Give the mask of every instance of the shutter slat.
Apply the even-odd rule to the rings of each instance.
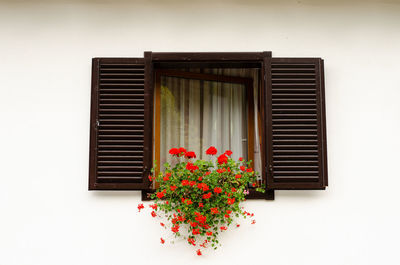
[[[318,59],[306,59],[272,58],[271,68],[270,93],[267,92],[270,109],[267,110],[269,122],[268,128],[270,136],[270,144],[266,146],[268,151],[267,158],[271,170],[267,178],[267,187],[273,189],[324,189],[327,184],[324,174],[323,156],[322,143],[321,130],[324,125],[321,120],[322,102],[321,94],[323,76],[320,70],[322,61]]]

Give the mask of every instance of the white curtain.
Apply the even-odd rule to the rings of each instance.
[[[161,80],[161,96],[160,161],[161,166],[166,162],[172,162],[172,158],[168,154],[169,149],[175,147],[184,147],[190,151],[194,151],[199,159],[206,158],[205,152],[208,147],[215,146],[219,154],[229,149],[233,152],[232,158],[237,159],[241,157],[247,158],[247,137],[248,133],[247,112],[247,93],[244,85],[239,84],[197,80],[163,76]],[[206,69],[205,72],[215,74],[231,76],[251,77],[258,81],[257,71],[250,69]],[[254,160],[255,170],[259,170],[259,143],[257,118],[255,118],[254,153]],[[257,82],[255,81],[254,101],[255,113],[258,116],[257,105]]]

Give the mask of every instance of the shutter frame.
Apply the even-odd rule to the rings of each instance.
[[[319,58],[272,58],[270,65],[265,61],[268,74],[266,82],[266,137],[267,141],[266,145],[267,159],[266,169],[267,173],[267,189],[295,189],[299,190],[316,189],[325,189],[328,183],[327,178],[326,122],[325,111],[324,72],[323,60]],[[311,129],[308,133],[302,132],[300,128],[306,129],[315,128],[315,132],[311,134]],[[317,157],[317,161],[306,156],[307,151]],[[299,132],[297,136],[292,132],[298,126]],[[315,92],[315,98],[309,96]],[[310,85],[311,81],[315,82],[314,86]],[[298,108],[298,110],[288,110],[291,108]],[[315,99],[315,107],[311,104]],[[291,101],[298,105],[290,105]],[[278,152],[284,153],[279,157]],[[315,170],[316,166],[318,170],[317,175]],[[314,112],[316,121],[313,117]],[[278,64],[281,68],[277,68]]]
[[[151,73],[151,67],[146,67],[145,58],[92,58],[92,80],[91,103],[90,138],[89,165],[89,190],[142,190],[148,188],[150,183],[146,175],[150,172],[151,166],[152,148],[152,88],[147,81]],[[110,65],[114,64],[117,69],[113,69],[111,75],[110,79],[117,78],[114,76],[123,76],[124,70],[120,71],[117,67],[131,67],[127,65],[133,65],[134,71],[130,72],[132,76],[127,78],[131,81],[124,80],[120,77],[117,81],[134,83],[138,88],[133,92],[119,92],[131,94],[132,101],[138,100],[138,104],[127,103],[131,106],[124,106],[127,112],[136,112],[134,119],[128,116],[129,121],[124,122],[121,117],[114,117],[104,118],[110,124],[119,126],[123,129],[126,129],[126,124],[139,124],[143,123],[143,131],[139,130],[136,134],[128,133],[122,133],[121,137],[133,139],[134,143],[122,140],[118,140],[113,136],[105,141],[106,135],[100,135],[99,128],[103,122],[99,123],[100,117],[100,109],[107,114],[106,107],[100,105],[100,96],[111,102],[116,102],[121,99],[128,99],[125,94],[118,97],[118,93],[112,90],[116,88],[113,84],[106,92],[101,92],[100,68],[106,64]],[[111,145],[118,144],[119,151],[126,149],[135,153],[132,157],[122,157],[124,164],[116,158],[117,154],[108,153],[106,161],[99,162],[99,150],[104,152],[108,148],[104,141]],[[116,176],[109,176],[114,173],[106,172],[102,172],[102,176],[99,175],[99,166],[118,172]],[[143,112],[140,107],[141,89],[143,89]],[[121,173],[126,163],[132,172]],[[98,144],[101,136],[103,137],[102,145]],[[116,116],[127,114],[122,111]],[[140,86],[143,77],[145,82]],[[150,145],[147,149],[145,145],[150,143]],[[114,146],[109,149],[114,151]],[[143,148],[140,147],[143,140]],[[133,74],[136,70],[138,74]],[[142,156],[142,160],[137,159]],[[151,125],[146,127],[149,122]],[[136,168],[132,167],[134,163]]]

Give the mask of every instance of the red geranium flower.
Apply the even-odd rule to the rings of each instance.
[[[240,156],[239,161],[243,161],[243,157],[241,157]]]
[[[152,217],[156,217],[158,215],[153,211],[152,210],[151,215]]]
[[[176,225],[172,227],[171,230],[171,231],[175,233],[179,232],[179,225]]]
[[[207,184],[203,183],[198,183],[197,186],[197,188],[202,189],[204,191],[210,190],[209,189],[209,188]]]
[[[148,177],[149,181],[152,181],[152,175],[149,175]]]
[[[251,168],[249,168],[245,171],[249,172],[253,172],[253,169]]]
[[[189,181],[187,180],[182,180],[181,183],[183,186],[188,185],[189,185]]]
[[[215,189],[214,187],[214,192],[218,194],[222,192],[222,189],[220,187],[216,187]]]
[[[224,168],[220,169],[217,169],[217,172],[219,173],[223,173],[227,170]]]
[[[160,225],[163,227],[165,227],[165,224],[161,222],[160,221]]]
[[[212,195],[210,191],[209,193],[203,195],[202,197],[205,199],[209,199],[211,196]]]
[[[209,171],[204,174],[207,176],[211,174],[212,173]]]
[[[236,180],[237,179],[241,178],[241,176],[242,175],[238,174],[236,175],[235,176]]]
[[[165,242],[166,241],[162,238],[160,238],[161,242],[161,244],[164,244]]]
[[[178,186],[172,185],[170,187],[171,191],[174,191],[177,187]]]
[[[198,224],[196,222],[192,222],[190,224],[192,227],[196,227]]]
[[[210,232],[206,232],[207,237],[208,236],[211,236],[213,233],[209,231]]]
[[[195,152],[191,151],[187,152],[186,151],[185,157],[189,158],[187,159],[196,158],[196,156]]]
[[[228,205],[230,205],[234,203],[235,202],[235,198],[228,198],[227,201]]]
[[[169,154],[177,156],[179,155],[179,150],[176,148],[172,148],[169,150]]]
[[[209,147],[206,151],[206,154],[209,155],[213,155],[217,154],[217,149],[213,146]]]
[[[143,204],[138,204],[138,207],[137,207],[140,213],[141,209],[145,208],[144,207]]]
[[[220,155],[218,158],[218,162],[221,166],[221,164],[226,164],[228,160],[227,156],[224,154]]]
[[[232,152],[231,150],[226,150],[224,154],[228,155],[226,156],[231,156]]]
[[[186,169],[192,172],[192,174],[195,170],[199,169],[198,166],[196,166],[193,164],[189,162],[188,162],[186,166]]]
[[[188,242],[194,246],[196,245],[195,242],[196,241],[192,238],[188,238]]]
[[[240,224],[237,224],[236,227],[240,227]]]
[[[243,166],[240,166],[240,170],[245,171],[247,169]]]
[[[214,214],[218,214],[219,212],[218,208],[216,207],[212,208],[210,208],[211,213]]]
[[[186,149],[182,147],[181,146],[178,150],[178,156],[181,156],[185,154],[186,153]]]
[[[252,220],[251,224],[255,224],[257,222],[254,220]]]
[[[203,203],[199,203],[199,207],[204,207]]]
[[[196,185],[196,182],[195,181],[191,181],[190,180],[189,185],[192,186]]]
[[[198,256],[201,256],[202,254],[201,250],[199,249],[198,248],[197,252],[196,252]]]
[[[154,210],[156,210],[158,206],[156,203],[154,204],[149,205],[149,207],[153,209]]]
[[[157,196],[160,200],[163,196],[164,198],[164,193],[162,192],[158,192],[157,195]]]
[[[222,226],[220,227],[221,231],[227,230],[227,227],[226,226]]]
[[[200,229],[193,229],[192,232],[193,236],[194,235],[200,234]]]

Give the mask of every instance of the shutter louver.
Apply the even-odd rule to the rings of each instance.
[[[144,177],[146,173],[145,148],[145,137],[151,134],[151,128],[145,128],[145,119],[152,117],[145,112],[145,63],[143,58],[99,58],[93,60],[92,101],[90,167],[89,189],[143,189],[148,187],[148,180]]]
[[[327,186],[326,153],[325,113],[324,98],[323,61],[318,58],[272,58],[270,72],[270,82],[267,86],[267,115],[268,119],[267,126],[267,161],[268,165],[267,176],[267,188],[272,189],[323,189]]]

